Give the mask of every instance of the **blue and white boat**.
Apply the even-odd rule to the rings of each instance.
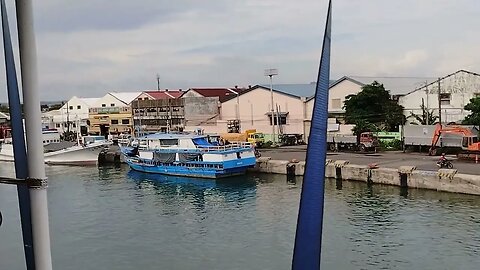
[[[165,133],[157,133],[137,138],[127,147],[122,147],[122,152],[125,158],[125,162],[134,170],[144,172],[180,176],[207,178],[221,178],[236,175],[244,174],[248,168],[252,167],[256,164],[255,150],[252,144],[248,143],[239,143],[220,146],[210,144],[205,135]]]

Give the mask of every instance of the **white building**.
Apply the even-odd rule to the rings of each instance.
[[[111,92],[100,98],[89,108],[89,134],[105,135],[125,133],[132,134],[134,126],[132,114],[131,103],[143,93],[141,92]]]
[[[422,115],[422,111],[421,107],[422,103],[430,110],[433,110],[435,115],[439,116],[439,101],[441,105],[441,117],[442,123],[459,123],[471,112],[464,110],[464,106],[469,103],[471,98],[480,96],[480,74],[475,73],[464,70],[461,70],[448,75],[440,79],[440,86],[437,80],[432,80],[427,84],[416,88],[410,92],[399,98],[399,104],[405,107],[404,113],[408,117],[413,113],[418,115]],[[415,122],[412,118],[407,118],[408,121]],[[440,87],[440,97],[439,94],[439,85]]]
[[[42,113],[42,125],[47,128],[51,128],[56,129],[61,133],[62,133],[68,130],[73,131],[77,131],[77,125],[83,135],[88,133],[88,127],[89,109],[99,98],[79,98],[74,96],[63,105],[60,109]]]

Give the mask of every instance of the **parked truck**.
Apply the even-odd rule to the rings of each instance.
[[[479,131],[476,127],[472,126],[448,125],[443,126],[439,125],[411,125],[403,127],[403,137],[404,149],[417,151],[428,150],[430,155],[436,155],[445,152],[457,154],[475,151],[475,149],[479,147],[478,140]]]
[[[256,147],[260,147],[263,146],[264,142],[264,134],[256,131],[255,129],[251,129],[241,133],[226,133],[220,134],[220,138],[226,143],[231,142],[229,143],[238,142],[248,142],[256,146]]]
[[[327,135],[327,146],[330,151],[336,151],[345,150],[366,152],[369,151],[373,151],[379,146],[378,139],[372,132],[364,132],[358,137],[352,134],[350,135],[345,134],[329,133]]]

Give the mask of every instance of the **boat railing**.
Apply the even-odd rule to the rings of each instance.
[[[170,152],[170,153],[174,152],[181,153],[203,153],[224,152],[233,151],[246,150],[253,149],[253,144],[247,142],[237,143],[220,146],[207,145],[203,146],[201,145],[197,145],[197,148],[171,148],[167,147],[163,148],[162,147],[158,148],[150,149],[154,151]],[[147,150],[147,147],[139,147],[139,150]]]

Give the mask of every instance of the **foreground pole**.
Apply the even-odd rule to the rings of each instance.
[[[15,172],[17,179],[27,179],[28,175],[28,168],[23,124],[21,106],[19,95],[18,84],[15,63],[9,25],[5,0],[0,0],[3,38],[5,61],[9,110],[11,118],[14,158]],[[31,218],[30,197],[29,189],[27,185],[17,185],[17,189],[21,222],[23,242],[26,266],[27,270],[35,270],[35,262],[33,244]]]
[[[329,4],[319,71],[317,82],[308,146],[306,156],[305,172],[302,187],[296,234],[292,267],[293,270],[320,270],[321,262],[322,232],[324,207],[324,186],[325,180],[326,144],[328,109],[328,99],[330,68],[331,19],[331,0]]]
[[[47,182],[45,173],[42,134],[40,102],[38,87],[37,70],[36,45],[35,38],[32,0],[16,1],[17,20],[22,80],[27,146],[27,150],[29,178],[34,179],[42,180],[39,186],[30,188],[30,192],[32,215],[32,224],[35,264],[37,270],[52,270],[48,216],[47,193]]]

